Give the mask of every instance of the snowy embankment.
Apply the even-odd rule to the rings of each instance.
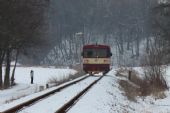
[[[53,78],[57,78],[58,80],[66,78],[71,75],[75,74],[76,72],[75,70],[69,69],[58,69],[52,68],[34,67],[18,67],[16,68],[15,77],[15,81],[17,85],[16,85],[9,89],[5,90],[0,90],[0,105],[6,104],[18,99],[34,93],[39,92],[40,88],[39,90],[40,86],[41,86],[45,87],[49,79]],[[31,79],[30,78],[30,70],[33,70],[34,72],[34,84],[30,84]]]
[[[85,95],[84,95],[80,101],[78,101],[76,105],[71,108],[68,112],[69,113],[170,113],[170,91],[165,92],[167,97],[163,99],[156,99],[152,96],[144,97],[137,97],[136,100],[138,101],[131,101],[125,96],[125,92],[120,88],[118,81],[127,78],[117,77],[115,75],[115,71],[114,69],[108,73],[106,77],[105,77],[96,85]],[[170,83],[170,67],[169,67],[166,74],[167,82]],[[141,68],[136,68],[136,70],[141,71]]]
[[[162,98],[162,99],[158,97],[152,95],[144,97],[137,97],[136,102],[130,101],[129,100],[129,105],[126,106],[130,108],[130,109],[127,109],[127,111],[131,111],[129,110],[131,109],[133,110],[129,113],[170,113],[170,91],[168,90],[164,92],[165,94],[165,98]],[[166,81],[167,81],[168,86],[170,87],[170,67],[169,65],[166,69],[165,76],[164,76]],[[140,67],[139,67],[132,68],[138,72],[139,77],[143,78],[144,76],[143,69]]]

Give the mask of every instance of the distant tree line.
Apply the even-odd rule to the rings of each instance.
[[[156,0],[107,0],[85,0],[87,1],[79,0],[72,0],[68,1],[64,0],[57,0],[53,1],[50,7],[50,30],[49,37],[52,37],[53,41],[52,42],[54,46],[49,52],[49,53],[44,59],[43,63],[51,65],[67,65],[81,62],[81,58],[80,54],[83,43],[84,44],[96,43],[97,42],[101,44],[107,44],[111,46],[113,51],[113,60],[118,60],[113,64],[133,66],[136,65],[140,65],[140,60],[145,53],[149,53],[149,49],[151,45],[151,41],[154,40],[159,43],[160,46],[164,46],[166,55],[166,57],[164,61],[169,59],[169,55],[168,54],[170,50],[169,47],[169,3],[160,3]],[[82,32],[82,35],[76,35]]]
[[[1,0],[0,3],[0,88],[8,88],[9,86],[14,84],[14,80],[15,80],[14,76],[16,64],[15,64],[11,78],[10,77],[10,64],[12,60],[13,60],[17,61],[19,53],[20,54],[25,54],[27,49],[42,45],[45,39],[42,38],[42,37],[45,31],[46,33],[45,20],[45,13],[47,9],[48,5],[48,1],[46,0]],[[3,67],[6,67],[5,72],[4,79],[3,81],[2,72]]]
[[[162,58],[163,59],[163,63],[166,64],[170,63],[170,59],[169,61],[170,55],[170,29],[169,31],[170,27],[170,3],[168,2],[164,2],[166,3],[161,3],[155,7],[153,8],[152,13],[152,32],[155,38],[156,43],[157,43],[162,50],[164,54]]]
[[[33,47],[31,53],[36,53],[31,56],[29,52],[25,53],[26,59],[22,58],[22,63],[30,63],[30,58],[32,61],[31,63],[37,64],[60,65],[68,65],[78,63],[82,60],[80,55],[82,46],[84,44],[96,43],[97,42],[101,44],[109,44],[112,48],[114,64],[117,65],[127,65],[131,66],[140,64],[140,59],[145,52],[149,52],[151,37],[154,37],[156,32],[153,30],[157,28],[152,25],[155,20],[154,16],[162,17],[155,12],[159,12],[157,7],[161,4],[158,4],[157,0],[129,0],[131,1],[123,0],[83,0],[68,0],[70,1],[62,0],[54,0],[49,3],[49,7],[48,14],[49,18],[45,18],[49,23],[48,35],[47,35],[50,45],[42,47],[43,51],[38,49],[38,50]]]
[[[50,30],[49,37],[53,37],[52,43],[57,46],[52,49],[44,60],[44,63],[51,65],[58,65],[64,63],[68,64],[72,64],[75,62],[79,62],[81,57],[80,56],[81,48],[83,44],[88,44],[97,42],[101,44],[106,44],[110,45],[113,49],[113,54],[114,59],[118,59],[118,62],[123,60],[127,56],[134,61],[139,61],[141,43],[146,40],[147,46],[145,49],[147,50],[149,39],[152,35],[150,27],[150,21],[151,23],[150,17],[152,8],[156,6],[157,2],[156,0],[96,0],[56,0],[51,2],[50,9]],[[77,35],[78,33],[82,33],[82,36]]]

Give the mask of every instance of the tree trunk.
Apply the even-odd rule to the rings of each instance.
[[[11,55],[11,51],[12,50],[8,49],[6,55],[6,68],[5,73],[4,84],[4,88],[8,88],[10,85],[10,69],[11,57],[10,59]]]
[[[139,53],[139,39],[137,37],[136,46],[136,56],[137,60],[140,54]]]
[[[3,50],[1,50],[0,65],[0,89],[4,88],[3,87],[3,84],[2,73],[3,75],[2,71],[2,67],[5,54],[5,51]]]
[[[4,88],[3,87],[3,83],[2,76],[2,64],[0,64],[0,89]]]
[[[134,56],[134,51],[133,44],[130,46],[132,46],[131,49],[132,59]]]
[[[147,37],[146,42],[146,51],[148,55],[149,52],[149,37]]]
[[[15,78],[14,78],[16,66],[18,60],[19,50],[17,50],[15,61],[15,64],[12,72],[11,81],[11,85],[14,85],[15,84],[14,80],[15,82]]]
[[[130,50],[130,41],[128,39],[127,44],[127,50]]]
[[[122,56],[124,54],[124,50],[123,43],[123,39],[121,43],[120,42],[121,46],[120,44],[121,50],[121,52],[120,52]]]

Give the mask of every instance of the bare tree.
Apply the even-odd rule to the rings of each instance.
[[[3,80],[2,79],[2,65],[4,61],[6,65],[6,67],[4,81],[4,88],[8,88],[10,85],[10,65],[12,58],[14,52],[17,51],[16,58],[17,60],[18,54],[18,53],[21,49],[36,45],[42,44],[43,41],[41,37],[43,27],[44,23],[44,13],[48,3],[48,1],[44,0],[43,1],[35,0],[16,0],[12,1],[8,0],[2,0],[0,3],[0,13],[1,18],[0,19],[0,35],[2,36],[0,46],[1,51],[0,52],[1,57],[0,62],[0,71],[0,87],[2,87]],[[14,84],[14,75],[15,69],[14,67],[13,73],[11,79],[12,84]]]
[[[154,40],[150,45],[149,53],[147,54],[146,55],[144,59],[142,64],[145,67],[143,67],[145,74],[145,79],[149,82],[151,86],[156,87],[162,89],[168,89],[168,87],[166,81],[164,77],[165,67],[163,64],[165,63],[163,62],[164,56],[164,49],[162,45],[161,43],[160,45],[160,41],[159,38],[154,38]]]
[[[165,52],[168,59],[166,59],[166,63],[169,63],[170,62],[169,60],[170,42],[170,30],[169,32],[170,26],[170,5],[169,3],[165,4],[167,3],[163,4],[160,4],[156,7],[153,8],[152,13],[152,29],[154,36],[159,37],[162,41],[165,48],[164,47],[164,52]]]

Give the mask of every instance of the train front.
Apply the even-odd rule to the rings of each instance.
[[[83,54],[82,52],[83,60],[83,69],[86,73],[93,74],[101,72],[104,74],[108,72],[110,69],[111,60],[110,58],[112,55],[110,49],[110,47],[106,45],[85,45],[83,48]]]

